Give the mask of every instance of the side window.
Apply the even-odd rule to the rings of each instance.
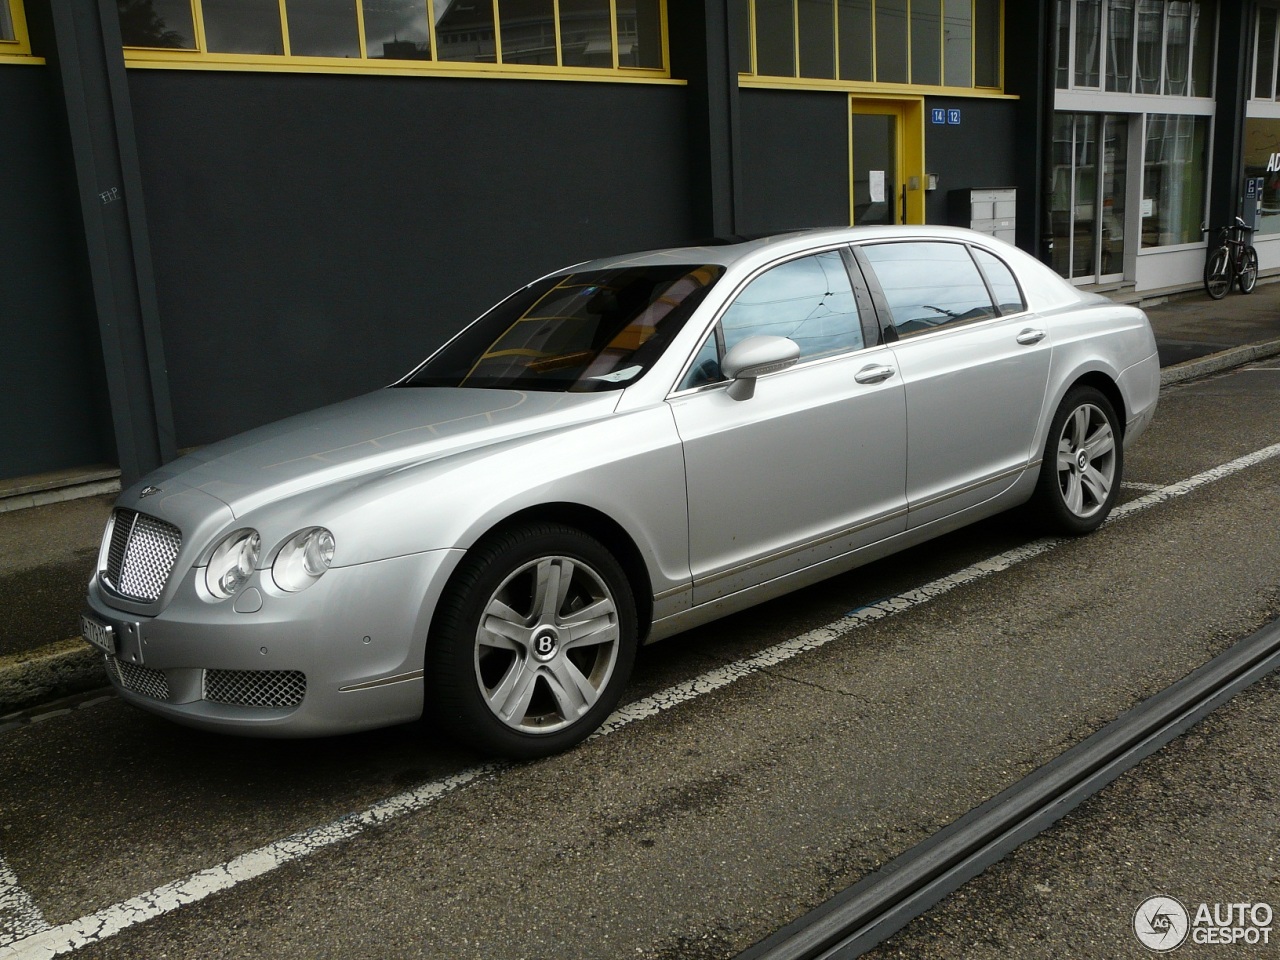
[[[839,251],[830,251],[786,262],[770,269],[749,283],[727,310],[721,320],[726,351],[748,336],[773,335],[789,338],[799,344],[801,361],[859,349],[864,345],[862,330],[848,274]]]
[[[948,324],[986,319],[998,315],[986,285],[966,247],[959,243],[931,241],[914,241],[866,245],[862,249],[873,268],[890,308],[893,322],[899,334],[906,335],[939,327]]]
[[[975,257],[983,271],[1002,314],[1011,314],[1026,311],[1026,305],[1018,285],[1009,267],[995,255],[979,248],[972,248]]]

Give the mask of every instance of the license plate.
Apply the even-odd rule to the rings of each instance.
[[[86,615],[81,615],[80,621],[82,638],[109,655],[116,655],[116,639],[113,627]]]

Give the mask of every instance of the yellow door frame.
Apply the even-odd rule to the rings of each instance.
[[[854,223],[854,162],[853,119],[854,115],[888,115],[896,117],[897,142],[894,147],[897,164],[895,179],[899,191],[906,185],[906,224],[921,224],[925,223],[925,169],[924,146],[925,112],[923,97],[901,97],[850,95],[848,117],[850,206],[849,215],[850,223]],[[900,192],[893,200],[894,217],[896,224],[902,222],[902,198]]]

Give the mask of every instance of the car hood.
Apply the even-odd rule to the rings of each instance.
[[[461,452],[555,430],[608,416],[617,406],[619,393],[581,394],[450,388],[408,388],[392,387],[270,424],[195,451],[148,475],[120,499],[125,505],[139,498],[145,486],[162,487],[171,480],[215,497],[241,516],[262,504],[321,486],[380,475]]]

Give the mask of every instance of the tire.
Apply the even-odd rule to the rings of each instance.
[[[1207,293],[1213,300],[1220,300],[1230,291],[1233,280],[1231,269],[1230,255],[1227,247],[1219,247],[1214,251],[1206,262],[1204,270],[1204,285]]]
[[[1258,275],[1258,258],[1256,250],[1253,246],[1245,246],[1243,250],[1243,263],[1238,280],[1240,292],[1244,294],[1252,293],[1256,286]]]
[[[1097,529],[1110,513],[1119,491],[1123,469],[1122,436],[1118,419],[1110,402],[1102,392],[1092,386],[1077,386],[1068,392],[1052,419],[1033,503],[1040,517],[1053,532],[1071,535],[1082,535]]]
[[[634,661],[637,642],[636,610],[631,587],[619,563],[602,544],[577,529],[553,523],[541,523],[510,529],[473,547],[455,573],[435,613],[424,666],[428,710],[451,736],[487,754],[526,761],[562,752],[587,738],[616,707]]]

